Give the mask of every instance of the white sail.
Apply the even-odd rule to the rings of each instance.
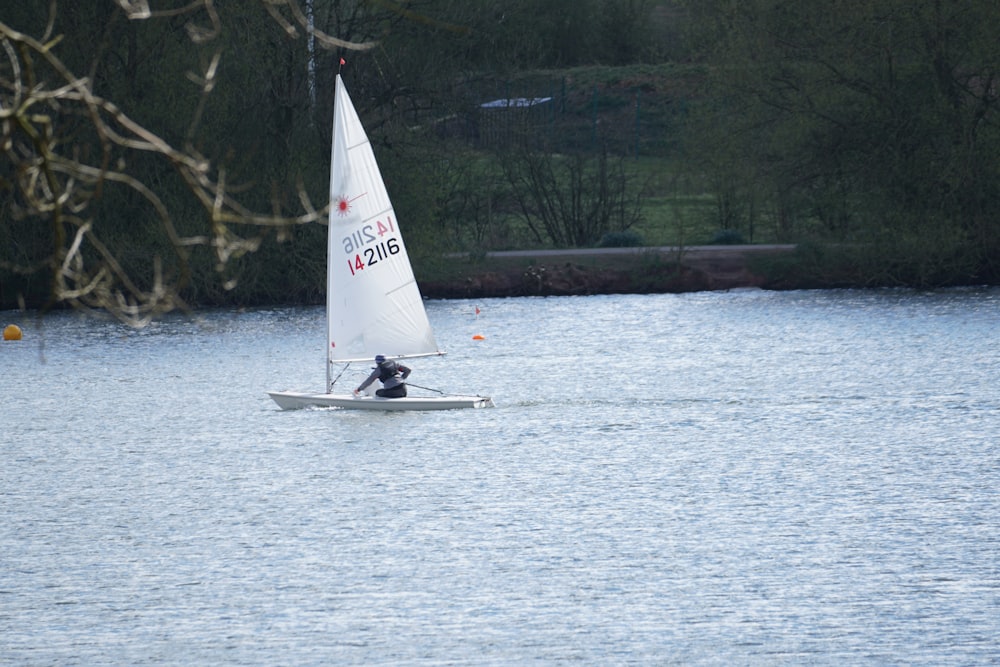
[[[327,363],[365,360],[369,362],[377,353],[393,358],[440,354],[422,302],[395,214],[366,133],[338,73],[336,83],[330,187],[331,210],[329,214],[327,307],[328,325]]]

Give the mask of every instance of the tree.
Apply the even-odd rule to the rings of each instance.
[[[220,275],[232,260],[256,249],[268,232],[323,219],[300,184],[296,202],[271,196],[271,211],[245,203],[256,198],[233,187],[223,141],[201,134],[207,109],[212,104],[224,58],[223,26],[238,22],[239,8],[223,17],[210,0],[197,0],[180,9],[153,12],[145,0],[116,0],[116,4],[69,3],[61,7],[53,0],[44,19],[32,2],[10,14],[35,31],[37,38],[0,22],[0,151],[0,189],[7,195],[0,216],[0,269],[10,276],[22,276],[18,289],[38,291],[37,274],[46,273],[49,304],[66,303],[83,309],[104,309],[125,321],[137,324],[184,304],[179,292],[190,282],[191,256],[201,248],[212,252]],[[296,0],[260,0],[255,26],[277,26],[286,37],[308,35],[323,49],[369,50],[375,42],[348,42],[319,31]],[[194,87],[183,89],[157,81],[158,77],[183,72]],[[86,50],[59,31],[68,18],[85,38]],[[136,102],[137,114],[129,114],[113,101],[119,95]],[[227,113],[213,118],[238,119],[240,114]],[[281,134],[283,126],[272,118],[270,125]],[[155,92],[143,104],[144,90]],[[108,230],[113,223],[128,229]],[[298,58],[299,70],[307,58]]]
[[[579,152],[568,155],[554,155],[522,147],[502,155],[504,173],[512,187],[513,194],[524,220],[539,242],[549,241],[557,247],[588,247],[596,245],[607,233],[626,231],[640,220],[639,194],[624,157],[612,158],[605,149],[594,155]]]
[[[795,3],[772,0],[690,2],[714,75],[706,95],[715,102],[703,117],[709,128],[698,136],[708,148],[703,153],[719,164],[742,162],[759,184],[746,190],[758,193],[763,184],[776,218],[840,241],[865,240],[951,260],[948,272],[953,278],[990,265],[1000,242],[1000,122],[997,83],[1000,49],[990,27],[1000,20],[1000,7],[990,2],[943,3],[938,0],[847,0]],[[940,272],[925,281],[945,281]]]

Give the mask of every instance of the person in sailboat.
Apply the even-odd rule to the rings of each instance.
[[[411,373],[411,369],[380,354],[375,357],[376,365],[366,380],[354,391],[355,396],[359,394],[376,380],[380,381],[384,387],[376,391],[376,396],[387,398],[401,398],[407,395],[405,380]]]

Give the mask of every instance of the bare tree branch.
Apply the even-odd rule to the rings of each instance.
[[[216,83],[222,54],[220,46],[200,72],[187,75],[200,89],[200,99],[192,114],[182,147],[176,146],[125,113],[115,103],[96,94],[91,79],[74,74],[55,53],[62,36],[53,36],[57,7],[56,0],[50,0],[49,20],[40,40],[0,23],[0,189],[9,199],[4,215],[47,223],[52,243],[46,260],[0,260],[0,268],[26,275],[47,267],[51,280],[51,305],[66,304],[85,310],[103,310],[136,327],[163,313],[185,306],[180,294],[190,279],[189,259],[192,248],[207,247],[214,253],[220,273],[232,259],[256,251],[268,230],[279,230],[279,235],[292,226],[324,222],[328,205],[314,206],[299,179],[297,198],[300,212],[289,215],[275,198],[269,212],[258,212],[243,204],[227,185],[226,170],[215,166],[194,148],[194,138]],[[166,275],[162,256],[153,257],[152,275],[139,278],[124,268],[96,231],[93,208],[108,184],[128,189],[149,207],[173,249],[175,270]],[[174,223],[174,216],[151,183],[143,182],[128,166],[138,153],[163,160],[180,178],[205,215],[207,225],[202,233],[180,234]],[[130,21],[145,21],[184,16],[190,19],[184,28],[194,44],[207,44],[219,37],[222,25],[213,0],[194,0],[179,9],[153,10],[147,0],[112,0]],[[291,37],[310,34],[321,48],[363,50],[372,48],[377,42],[349,42],[323,33],[312,24],[296,0],[259,0],[271,18]]]

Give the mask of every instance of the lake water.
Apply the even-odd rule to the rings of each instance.
[[[175,317],[139,330],[61,312],[39,321],[6,311],[0,322],[20,324],[25,340],[0,344],[3,396],[0,405],[0,665],[735,664],[996,664],[1000,650],[1000,289],[745,292],[428,302],[428,312],[447,357],[413,361],[413,383],[447,391],[493,395],[497,409],[415,413],[277,410],[265,390],[322,388],[323,312],[317,308],[206,312],[193,319]],[[349,370],[348,389],[368,373],[364,364]]]

